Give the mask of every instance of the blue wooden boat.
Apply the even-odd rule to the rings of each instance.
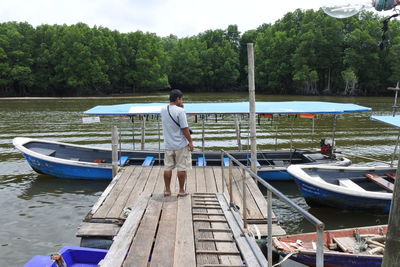
[[[381,266],[383,258],[383,249],[374,249],[371,241],[378,242],[382,245],[386,237],[387,229],[387,225],[382,225],[378,226],[362,227],[337,230],[324,231],[324,267],[362,267],[366,266],[377,267]],[[316,245],[317,236],[315,232],[313,233],[307,233],[276,237],[272,239],[274,250],[282,257],[289,256],[291,260],[295,261],[308,266],[315,266],[316,260]]]
[[[308,205],[313,207],[324,206],[350,210],[361,210],[389,214],[396,174],[396,168],[387,166],[365,167],[340,167],[336,166],[302,165],[293,165],[288,168],[288,172],[294,177],[301,193],[305,199]],[[371,119],[389,124],[393,126],[400,127],[400,116],[372,116]]]
[[[72,266],[97,267],[99,262],[104,258],[108,251],[107,250],[79,247],[70,246],[66,246],[60,250],[54,255],[36,255],[25,264],[24,267],[43,267]],[[60,256],[62,257],[58,259],[58,264],[65,264],[63,265],[57,265],[54,259]]]
[[[111,150],[94,147],[84,146],[44,140],[17,137],[13,141],[15,147],[20,150],[32,168],[39,173],[47,174],[59,178],[84,179],[112,179]],[[330,164],[344,166],[350,165],[351,161],[343,157],[337,158],[331,154],[327,155],[318,150],[300,150],[293,149],[277,151],[258,151],[257,156],[258,175],[267,180],[292,180],[293,178],[286,170],[290,164]],[[307,114],[338,114],[358,112],[369,112],[370,108],[352,104],[323,102],[299,101],[292,101],[288,102],[256,102],[256,114],[288,114],[292,115]],[[148,104],[128,104],[104,106],[97,106],[85,112],[85,115],[112,115],[116,116],[159,115],[161,107],[165,105],[161,103],[152,103]],[[193,103],[185,104],[185,110],[188,115],[232,114],[249,114],[249,102],[239,102],[237,103]],[[163,151],[120,151],[120,166],[125,164],[149,166],[156,164],[163,165]],[[193,152],[192,157],[194,166],[211,165],[221,165],[220,152],[205,151],[207,152]],[[247,165],[251,164],[250,157],[250,151],[236,151],[231,152],[238,160]]]
[[[349,210],[363,211],[367,211],[384,214],[389,213],[391,203],[393,188],[394,176],[396,172],[396,168],[385,167],[351,167],[323,166],[313,165],[309,166],[301,165],[293,165],[288,168],[288,172],[293,175],[301,193],[310,207],[319,207],[323,206]]]

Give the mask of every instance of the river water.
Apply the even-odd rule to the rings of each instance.
[[[133,125],[128,118],[101,117],[101,123],[93,124],[82,124],[82,112],[97,105],[132,103],[166,102],[168,97],[167,92],[151,95],[119,98],[76,98],[0,99],[0,226],[0,266],[20,266],[36,254],[48,254],[67,245],[79,245],[79,239],[75,237],[78,225],[107,186],[108,182],[58,179],[36,173],[31,169],[22,156],[12,145],[12,138],[21,136],[104,147],[110,147],[111,131],[112,124],[122,128],[123,147],[140,149],[139,133],[140,121],[135,120]],[[343,153],[375,158],[379,160],[390,161],[398,133],[397,129],[369,119],[371,113],[355,114],[340,115],[337,120],[336,145]],[[262,118],[257,128],[258,149],[274,149],[289,148],[291,138],[294,148],[318,147],[320,138],[332,139],[333,117],[330,115],[320,115],[315,121],[315,131],[312,135],[311,119],[292,119],[284,116],[274,119]],[[326,228],[330,229],[387,223],[387,216],[330,209],[310,209],[300,195],[295,184],[291,182],[272,183],[298,204],[308,210],[326,224]],[[374,115],[390,115],[393,98],[341,97],[312,97],[257,95],[257,101],[290,101],[294,100],[321,101],[352,103],[372,107]],[[222,148],[234,150],[237,145],[232,117],[222,118],[209,117],[205,123],[206,133],[205,147],[209,150],[218,150]],[[315,231],[309,223],[278,200],[274,200],[275,212],[288,233]],[[185,94],[185,102],[246,101],[247,95],[238,93],[212,94]],[[158,149],[158,140],[157,121],[151,118],[146,124],[146,149]],[[202,124],[191,117],[189,123],[194,132],[194,138],[196,149],[200,150]],[[242,117],[242,145],[246,148],[248,141],[247,119]],[[349,157],[356,165],[377,165],[364,159]],[[134,130],[136,138],[132,138],[132,130]]]

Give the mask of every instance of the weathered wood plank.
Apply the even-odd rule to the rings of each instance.
[[[191,193],[195,193],[196,191],[196,178],[195,169],[193,168],[189,170],[188,169],[187,173],[186,190]]]
[[[206,193],[207,191],[206,183],[204,173],[204,167],[197,167],[195,168],[196,172],[196,183],[197,193]]]
[[[103,204],[97,211],[93,216],[93,218],[111,218],[106,215],[113,209],[114,205],[122,191],[126,188],[127,181],[129,181],[131,176],[131,172],[136,173],[136,178],[139,177],[140,173],[138,174],[134,171],[138,168],[129,168],[121,170],[123,173],[121,177],[109,193]],[[132,182],[129,182],[128,185],[133,184],[133,186],[136,182],[136,179],[133,179]],[[132,189],[131,185],[128,189],[130,190]],[[117,214],[116,216],[112,217],[113,218],[117,218]]]
[[[228,168],[226,167],[224,167],[224,173],[225,179],[222,178],[222,171],[221,167],[217,166],[212,166],[216,182],[217,190],[218,193],[222,193],[223,191],[223,187],[226,191],[227,187],[226,182],[226,178],[228,174]],[[224,186],[221,184],[224,183]]]
[[[146,211],[141,221],[140,225],[134,238],[128,254],[122,266],[130,267],[128,266],[147,266],[155,235],[162,207],[163,201],[162,203],[163,196],[159,194],[150,198]]]
[[[165,185],[164,182],[164,168],[161,167],[154,189],[153,194],[163,194],[164,192]]]
[[[90,214],[91,215],[92,215],[97,212],[98,208],[102,205],[105,200],[110,192],[122,176],[123,172],[119,172],[112,180],[105,190],[103,192],[98,200],[93,206],[91,209]],[[125,168],[127,168],[127,169],[131,168],[133,169],[136,167],[134,166],[130,166]]]
[[[175,249],[173,244],[175,244],[177,211],[177,196],[171,196],[169,197],[165,197],[164,199],[161,218],[159,223],[159,227],[158,231],[150,264],[150,266],[173,266],[174,260],[174,255]]]
[[[109,198],[115,198],[115,201],[112,206],[109,210],[106,216],[106,218],[120,218],[125,219],[125,217],[120,215],[124,214],[123,213],[123,211],[126,206],[126,202],[132,193],[133,190],[135,190],[135,186],[141,174],[141,168],[133,170],[134,171],[130,174],[125,183],[123,186],[122,190],[112,190],[117,194],[111,194]],[[98,217],[101,214],[97,214]]]
[[[125,205],[125,207],[132,207],[138,201],[139,197],[143,191],[144,188],[147,181],[149,177],[149,175],[152,169],[152,167],[142,167],[143,169],[137,181],[134,189],[128,199]]]
[[[135,205],[120,230],[118,235],[114,237],[114,241],[105,257],[99,264],[100,267],[120,267],[124,260],[127,252],[135,234],[145,210],[149,199],[144,197]]]
[[[141,195],[144,196],[150,196],[153,192],[158,181],[159,174],[161,171],[161,166],[153,166],[151,172],[144,189]]]
[[[213,169],[210,167],[205,167],[204,169],[204,173],[206,184],[206,188],[207,192],[212,193],[217,193],[217,186],[215,180]]]
[[[192,219],[191,198],[189,197],[178,198],[177,221],[176,228],[175,251],[174,256],[174,262],[173,266],[176,267],[196,266],[195,249],[194,236]]]
[[[78,237],[96,236],[111,237],[116,236],[120,229],[120,226],[115,224],[109,223],[92,223],[82,222],[78,228],[76,235]]]

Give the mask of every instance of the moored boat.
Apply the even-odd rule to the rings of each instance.
[[[394,184],[393,184],[396,171],[396,168],[384,166],[378,167],[340,167],[336,166],[302,165],[293,165],[288,168],[288,172],[294,177],[301,193],[309,206],[314,207],[326,206],[341,209],[353,210],[362,211],[360,210],[382,213],[389,213]]]
[[[383,257],[387,230],[387,225],[381,225],[379,226],[374,226],[324,231],[323,255],[324,259],[324,266],[329,267],[337,266],[348,267],[381,266]],[[316,262],[316,251],[317,233],[306,233],[304,234],[297,234],[279,237],[274,237],[272,240],[273,247],[280,256],[284,257],[288,256],[292,260],[308,266],[315,266]]]

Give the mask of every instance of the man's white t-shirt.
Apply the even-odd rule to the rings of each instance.
[[[183,134],[182,129],[188,127],[188,124],[186,114],[183,108],[179,107],[175,105],[168,105],[163,107],[162,107],[160,112],[162,120],[163,131],[164,137],[164,144],[166,150],[178,150],[188,145],[188,141]],[[180,127],[170,118],[170,113],[173,118],[180,126]],[[169,114],[168,111],[167,106],[169,109]]]

